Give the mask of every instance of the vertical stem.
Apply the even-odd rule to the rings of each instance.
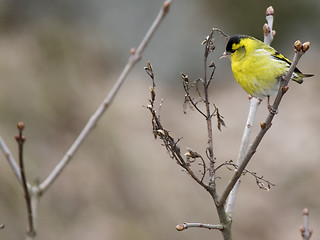
[[[239,165],[243,160],[247,152],[248,147],[252,128],[257,110],[260,103],[259,99],[255,98],[251,98],[249,112],[246,124],[244,130],[243,136],[241,141],[240,148],[236,163],[239,167]],[[240,179],[239,179],[231,191],[227,200],[226,207],[226,211],[229,216],[231,216],[235,203],[238,190],[240,183]]]
[[[214,32],[213,30],[209,36],[208,35],[204,56],[204,77],[203,81],[205,98],[206,114],[207,129],[208,135],[208,145],[207,149],[210,162],[209,174],[210,176],[209,182],[209,186],[215,188],[214,183],[215,185],[214,165],[214,161],[215,159],[213,151],[213,138],[212,127],[212,123],[211,118],[212,120],[212,115],[210,109],[210,105],[208,91],[210,80],[207,79],[207,58],[211,50],[212,38]]]
[[[19,135],[15,137],[18,143],[19,157],[19,159],[20,173],[25,200],[26,200],[28,225],[27,240],[30,236],[32,238],[36,235],[34,228],[32,211],[30,194],[28,188],[25,173],[25,171],[23,159],[23,146],[25,141],[25,137],[21,134],[24,128],[24,124],[23,122],[19,122],[17,126],[19,130]]]
[[[203,81],[204,89],[206,112],[206,117],[208,137],[208,141],[207,154],[209,158],[210,162],[209,175],[210,175],[208,191],[212,197],[216,207],[220,222],[223,226],[223,229],[221,230],[224,240],[232,240],[231,230],[231,226],[232,222],[231,218],[227,215],[223,205],[218,205],[218,197],[215,184],[215,174],[214,170],[215,158],[213,150],[213,143],[212,120],[212,114],[210,108],[210,106],[208,90],[212,76],[207,80],[207,58],[209,54],[214,48],[212,48],[212,37],[215,30],[213,30],[207,39],[205,52],[204,57],[204,77]]]
[[[208,90],[206,86],[205,88],[205,92],[206,110],[207,115],[206,120],[207,124],[208,140],[208,148],[210,164],[210,174],[209,185],[210,187],[214,187],[215,178],[214,171],[214,161],[215,159],[213,151],[213,143],[212,124],[212,120],[211,122],[212,117],[211,116],[210,105],[208,97]],[[205,83],[206,85],[206,81],[205,79]]]

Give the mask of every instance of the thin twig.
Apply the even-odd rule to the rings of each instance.
[[[47,178],[40,184],[39,189],[41,192],[45,192],[49,187],[61,173],[66,166],[72,158],[83,142],[92,130],[97,124],[99,120],[104,113],[108,108],[112,102],[118,91],[125,80],[128,74],[133,67],[141,58],[143,52],[159,25],[162,21],[168,12],[170,7],[171,1],[165,1],[158,15],[143,39],[135,51],[135,49],[131,49],[131,54],[127,63],[115,84],[109,93],[97,109],[95,113],[92,115],[80,134],[72,145],[53,170]]]
[[[257,148],[265,134],[271,126],[274,117],[277,111],[282,98],[288,89],[287,85],[298,62],[302,55],[309,49],[310,43],[308,42],[302,44],[306,47],[301,46],[300,50],[296,47],[298,42],[302,45],[300,41],[296,41],[295,46],[296,51],[295,52],[294,58],[287,74],[281,81],[279,90],[275,100],[272,106],[273,111],[270,111],[265,121],[266,122],[261,123],[261,127],[260,131],[254,140],[249,149],[245,157],[237,170],[233,175],[231,179],[220,197],[218,203],[223,206],[230,192],[233,188],[253,155],[256,151]]]
[[[1,136],[0,137],[0,146],[1,150],[5,156],[15,175],[20,183],[22,183],[20,172],[20,169],[15,160],[9,149],[5,143]]]
[[[186,229],[194,227],[199,228],[205,228],[211,230],[213,229],[222,230],[224,229],[224,226],[220,224],[214,225],[210,224],[196,223],[186,223],[185,221],[185,223],[177,225],[176,228],[176,230],[181,231],[186,230]]]
[[[182,73],[181,72],[181,76],[183,80],[183,85],[185,93],[185,100],[184,105],[185,105],[188,103],[192,105],[200,114],[206,118],[207,118],[206,114],[197,106],[199,102],[203,102],[206,100],[202,99],[200,91],[198,87],[198,83],[201,82],[203,85],[203,81],[202,79],[198,79],[195,81],[193,83],[190,87],[189,84],[188,76]],[[190,93],[190,89],[194,87],[195,86],[196,88],[196,92],[197,92],[200,99],[199,101],[195,102]],[[184,108],[184,113],[186,113],[186,106]]]
[[[22,185],[26,202],[27,208],[28,229],[27,234],[31,237],[35,236],[36,234],[34,227],[34,223],[32,211],[31,200],[29,191],[27,185],[27,180],[26,180],[24,164],[23,159],[23,146],[26,139],[22,134],[24,128],[24,124],[23,122],[19,122],[17,126],[19,131],[19,135],[15,136],[15,138],[18,144],[19,160],[20,173]]]
[[[263,27],[264,37],[264,43],[268,45],[272,45],[271,44],[274,38],[275,32],[273,29],[274,11],[273,7],[271,6],[267,8],[266,12],[266,16],[267,24],[266,23]]]
[[[276,185],[267,180],[262,176],[258,176],[257,173],[250,171],[246,169],[245,168],[242,174],[243,175],[249,174],[252,176],[256,179],[256,182],[259,188],[265,190],[269,191],[271,187]],[[230,161],[226,161],[226,162],[219,165],[215,170],[216,171],[222,167],[224,166],[230,170],[236,170],[238,169],[238,165],[234,163],[233,162],[231,159]],[[232,166],[234,168],[231,168]],[[231,167],[229,167],[230,165]],[[267,187],[266,185],[267,183]]]
[[[300,226],[301,237],[302,235],[303,240],[310,240],[311,236],[313,232],[313,230],[309,228],[309,211],[306,207],[303,211],[303,224],[304,225]]]
[[[178,143],[180,139],[176,140],[170,135],[170,132],[163,127],[160,121],[160,115],[156,113],[156,111],[154,108],[156,97],[155,88],[154,90],[155,85],[154,80],[155,82],[153,71],[150,63],[147,63],[147,66],[144,68],[149,76],[151,77],[152,81],[152,88],[150,89],[151,97],[148,104],[147,108],[150,112],[152,116],[152,121],[153,133],[155,138],[159,138],[163,141],[163,145],[167,150],[171,158],[176,160],[177,164],[181,166],[193,179],[205,189],[208,190],[208,186],[203,182],[204,176],[206,172],[206,167],[202,157],[200,155],[189,148],[187,153],[183,156],[181,153]],[[200,180],[197,176],[196,176],[190,167],[190,158],[200,158],[203,162],[204,171]],[[188,158],[185,161],[184,157]],[[187,81],[186,77],[184,81]]]
[[[208,66],[207,61],[209,53],[214,50],[214,46],[212,40],[212,36],[213,38],[214,31],[212,31],[210,35],[207,37],[207,41],[205,46],[204,59],[204,76],[203,80],[204,92],[204,100],[206,111],[207,135],[208,134],[207,138],[208,138],[207,142],[208,146],[207,149],[209,157],[210,162],[209,173],[210,178],[209,179],[209,186],[215,188],[214,183],[215,185],[215,181],[214,166],[215,158],[213,150],[213,143],[212,120],[208,90],[209,85],[210,81],[207,78],[207,68]]]
[[[247,121],[244,130],[243,136],[241,141],[240,148],[236,163],[238,166],[242,162],[244,158],[247,153],[248,148],[253,125],[256,114],[261,101],[259,99],[252,97],[250,100],[250,106]],[[263,25],[264,39],[264,43],[270,45],[273,39],[272,29],[273,25],[273,21],[274,11],[271,6],[266,9],[266,16],[267,24]],[[229,216],[231,216],[235,204],[236,198],[240,183],[238,180],[237,182],[231,191],[228,197],[226,204],[226,211]]]

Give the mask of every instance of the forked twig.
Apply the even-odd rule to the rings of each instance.
[[[249,174],[255,178],[257,185],[260,189],[266,190],[269,191],[272,186],[274,186],[276,185],[267,180],[262,176],[258,176],[257,173],[250,171],[246,169],[245,168],[242,174],[243,175]],[[215,170],[216,171],[220,169],[220,168],[224,166],[230,170],[234,170],[237,171],[238,167],[238,165],[234,163],[233,162],[231,159],[230,161],[226,161],[226,162],[219,165]],[[232,168],[228,167],[231,166]]]

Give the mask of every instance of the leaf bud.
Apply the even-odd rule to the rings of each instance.
[[[296,51],[301,51],[302,50],[302,46],[303,46],[300,40],[297,40],[296,42],[295,40],[294,47]]]
[[[167,12],[169,10],[171,3],[171,1],[168,1],[168,0],[164,2],[163,7],[164,12]]]
[[[212,61],[209,66],[209,68],[215,67],[215,63]]]
[[[181,73],[181,76],[183,80],[187,83],[189,82],[188,77],[188,75],[186,75],[183,73]]]
[[[272,6],[269,6],[266,10],[266,16],[273,15],[274,15],[274,10]]]
[[[155,101],[155,97],[156,95],[153,87],[150,87],[151,97],[151,101],[154,102]]]
[[[130,50],[130,54],[133,55],[136,53],[136,49],[135,48],[131,48]]]
[[[266,37],[270,32],[270,28],[266,22],[263,26],[263,32]]]
[[[303,43],[302,47],[302,51],[305,52],[310,48],[310,42],[306,42],[304,43]]]
[[[176,229],[177,231],[181,231],[185,229],[183,224],[180,224],[176,226]]]
[[[17,127],[21,132],[23,130],[25,126],[24,122],[18,122]]]
[[[284,86],[282,89],[282,92],[283,94],[287,92],[289,88],[288,86]]]

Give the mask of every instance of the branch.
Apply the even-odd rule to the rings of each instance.
[[[240,148],[236,163],[238,166],[242,162],[244,158],[247,153],[250,137],[256,113],[261,101],[257,98],[251,97],[250,104],[249,112],[242,139],[241,141]],[[272,29],[273,25],[273,19],[274,11],[272,5],[266,9],[266,17],[267,23],[263,25],[264,39],[264,43],[270,45],[273,39],[275,33]],[[231,216],[235,203],[238,190],[241,181],[237,181],[228,198],[226,205],[226,211],[229,216]]]
[[[242,174],[243,175],[249,174],[255,178],[257,186],[261,189],[268,191],[270,190],[271,186],[275,186],[276,185],[267,180],[262,176],[258,176],[257,173],[250,171],[246,169],[245,168]],[[220,168],[224,166],[228,169],[231,170],[237,170],[238,166],[237,164],[233,163],[232,159],[221,164],[214,170],[216,171]],[[231,168],[232,167],[234,168]]]
[[[205,228],[211,230],[213,229],[222,230],[224,229],[224,226],[220,224],[214,225],[210,224],[196,223],[186,223],[185,221],[185,223],[177,225],[176,228],[176,230],[181,231],[185,230],[189,228],[195,227],[200,228]]]
[[[186,153],[182,156],[178,143],[180,139],[176,140],[170,135],[170,131],[166,130],[162,125],[160,120],[160,116],[156,112],[154,108],[156,98],[155,87],[155,83],[153,71],[151,64],[148,62],[146,67],[144,68],[145,70],[152,80],[152,87],[150,88],[151,98],[147,107],[150,112],[152,116],[152,128],[155,139],[159,137],[163,142],[162,146],[163,145],[167,150],[171,158],[176,160],[177,164],[183,168],[193,179],[205,189],[208,190],[209,187],[203,182],[206,172],[206,167],[205,163],[200,155],[196,152],[189,148],[188,148]],[[201,179],[195,175],[190,166],[193,161],[191,159],[195,160],[197,158],[201,158],[202,162],[204,170],[203,170]]]
[[[215,70],[215,66],[214,62],[210,63],[209,67],[213,68],[209,78],[207,77],[208,59],[209,54],[215,49],[215,45],[213,43],[213,34],[217,31],[224,35],[226,38],[229,37],[220,30],[221,29],[213,28],[210,35],[207,37],[204,43],[205,44],[204,61],[204,76],[203,80],[204,94],[204,102],[206,111],[205,113],[206,117],[207,129],[207,139],[208,137],[207,144],[207,154],[210,162],[209,173],[209,185],[212,189],[210,193],[214,199],[215,200],[216,200],[215,177],[214,168],[215,158],[213,150],[213,141],[212,122],[212,118],[213,114],[211,113],[209,97],[208,89],[212,79],[213,79],[213,75]]]
[[[222,33],[226,38],[227,36],[220,30],[214,28],[209,36],[202,42],[205,44],[204,63],[204,78],[196,80],[189,88],[189,83],[188,76],[184,74],[180,74],[183,80],[183,84],[186,94],[184,104],[189,103],[195,107],[201,115],[205,116],[207,127],[207,144],[206,153],[210,166],[207,168],[203,158],[196,152],[190,149],[188,151],[185,156],[181,156],[180,148],[174,138],[170,136],[170,132],[162,127],[160,120],[160,116],[157,115],[154,106],[155,96],[154,85],[154,76],[151,65],[148,62],[145,68],[147,74],[152,78],[151,98],[147,107],[150,111],[152,115],[152,121],[153,133],[155,138],[159,137],[163,142],[163,146],[165,146],[171,158],[176,160],[178,165],[185,169],[193,179],[205,189],[206,189],[211,196],[216,206],[221,224],[218,228],[221,230],[224,239],[231,239],[231,218],[227,215],[223,206],[219,206],[218,201],[218,196],[215,184],[215,168],[214,170],[215,159],[213,151],[212,119],[212,117],[217,115],[218,125],[218,130],[224,123],[223,118],[220,114],[217,107],[213,104],[215,110],[211,111],[210,106],[208,90],[214,73],[215,67],[214,63],[207,64],[208,55],[215,49],[212,38],[215,31]],[[201,179],[194,174],[190,166],[198,157],[202,160],[203,170]],[[193,98],[190,95],[189,89],[194,86],[195,86],[200,99],[199,102],[194,102]],[[203,182],[207,169],[209,173],[209,181],[208,185]],[[205,107],[205,111],[200,110],[196,105],[200,102],[204,103]],[[204,97],[201,96],[198,84],[203,86]],[[207,66],[213,69],[210,75],[207,74]],[[202,224],[195,224],[198,226],[205,226]]]
[[[310,240],[311,236],[313,232],[313,230],[309,228],[309,211],[306,207],[303,211],[303,226],[300,226],[300,229],[301,235],[303,239],[304,240]]]
[[[272,45],[271,44],[274,38],[276,32],[273,29],[274,10],[272,6],[271,6],[267,8],[266,12],[266,16],[267,24],[264,24],[263,28],[264,38],[264,43],[268,45]]]
[[[15,160],[9,149],[5,143],[1,136],[0,137],[0,146],[1,150],[5,156],[15,175],[20,183],[21,185],[22,183],[20,172],[20,169]]]
[[[112,89],[97,109],[95,113],[91,117],[75,141],[63,157],[50,174],[39,186],[39,190],[41,193],[45,192],[60,174],[72,158],[83,142],[96,125],[101,117],[108,108],[116,95],[122,84],[125,80],[128,74],[135,64],[141,59],[143,51],[149,42],[150,42],[151,38],[164,18],[168,12],[171,4],[171,0],[169,0],[164,2],[162,7],[156,18],[150,28],[141,42],[137,48],[138,49],[131,49],[131,54],[126,65],[123,70]]]
[[[24,128],[24,124],[23,122],[19,122],[17,126],[19,131],[19,135],[15,136],[15,138],[18,144],[19,152],[19,161],[20,171],[21,181],[23,189],[27,207],[28,223],[28,230],[27,235],[33,238],[36,234],[34,227],[34,224],[32,211],[30,194],[28,189],[27,184],[25,173],[23,158],[23,145],[26,139],[22,134],[22,132]]]
[[[302,55],[308,50],[310,46],[310,41],[303,44],[298,40],[294,45],[295,49],[295,53],[294,58],[287,74],[281,81],[279,90],[275,100],[272,106],[273,111],[270,111],[265,121],[260,124],[261,128],[258,134],[251,145],[244,159],[240,164],[238,169],[236,170],[228,184],[223,193],[219,199],[218,203],[223,206],[230,192],[235,185],[253,155],[256,151],[257,148],[265,134],[272,125],[272,121],[278,109],[278,107],[284,95],[288,89],[288,83],[297,64]]]

